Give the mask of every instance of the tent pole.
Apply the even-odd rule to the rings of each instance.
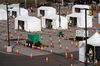
[[[7,25],[8,35],[7,40],[8,38],[8,46],[10,46],[10,39],[9,28],[9,20],[8,9],[8,0],[6,0],[6,5],[7,17]]]
[[[59,29],[61,26],[61,22],[60,11],[60,2],[59,4]]]
[[[85,10],[85,36],[86,48],[85,54],[86,60],[85,66],[87,66],[87,9],[83,9]]]

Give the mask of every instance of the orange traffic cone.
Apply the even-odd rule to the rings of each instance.
[[[50,55],[53,53],[52,48],[50,51]]]
[[[16,50],[16,54],[19,54],[19,50]]]
[[[18,37],[18,40],[20,40],[20,34]]]
[[[61,40],[59,38],[58,43],[59,44],[61,44]]]
[[[54,40],[53,40],[51,42],[54,46]]]
[[[48,57],[46,57],[45,62],[46,63],[48,63],[49,60]]]
[[[70,48],[66,47],[66,51],[68,54],[69,49]]]
[[[74,56],[75,55],[71,54],[71,64],[75,63],[74,62]]]
[[[60,49],[62,49],[62,45],[60,43],[59,47],[60,45]]]
[[[35,48],[33,44],[32,47],[33,50]]]
[[[5,45],[3,49],[5,53],[6,51],[7,53],[7,46]]]
[[[19,45],[19,41],[16,41],[16,45]]]
[[[74,47],[74,42],[71,42],[71,47]]]
[[[31,58],[32,58],[33,54],[32,53],[28,56]]]
[[[66,51],[65,56],[67,60],[68,58],[68,53]]]
[[[40,49],[42,53],[44,50],[44,48],[42,47]]]
[[[43,40],[44,40],[43,36],[41,36],[40,39]]]
[[[77,42],[75,47],[78,49],[78,45]]]
[[[51,41],[50,46],[53,47],[54,47],[54,45]]]
[[[28,44],[27,45],[27,42],[24,46],[26,49]]]

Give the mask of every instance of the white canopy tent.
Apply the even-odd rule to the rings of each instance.
[[[56,13],[56,9],[52,7],[46,6],[42,6],[40,7],[39,7],[37,11],[38,11],[37,15],[38,17],[43,16],[51,15],[55,15]]]
[[[90,9],[90,6],[88,5],[74,5],[72,8],[72,14],[66,15],[69,16],[69,19],[73,18],[72,19],[72,23],[73,21],[76,22],[77,25],[76,26],[81,28],[85,28],[85,12],[84,8],[89,9]],[[88,15],[89,14],[89,10],[87,10],[87,24],[87,28],[91,28],[92,26],[92,22],[93,14],[92,16]]]
[[[87,38],[87,42],[89,45],[96,46],[100,46],[100,35],[97,31],[95,34],[88,39]]]
[[[2,9],[0,9],[0,20],[7,20],[7,14],[6,10]]]
[[[99,46],[100,48],[100,35],[97,31],[95,34],[88,39],[87,40],[87,44],[93,46],[94,47],[94,51],[93,49],[94,53],[96,48],[95,47]],[[86,46],[85,41],[80,41],[79,44],[79,61],[80,61],[84,62],[85,60],[85,56]],[[95,57],[94,58],[95,60]]]
[[[50,26],[50,23],[52,27],[50,28],[52,29],[58,29],[59,27],[59,15],[48,15],[50,16],[46,16],[42,17],[42,26],[43,28],[47,28],[49,24]],[[65,17],[61,16],[60,15],[61,21],[61,29],[67,29],[68,27],[68,21]]]
[[[24,8],[20,8],[14,7],[14,8],[7,10],[10,12],[10,16],[14,16],[13,15],[16,17],[21,15],[22,16],[28,16],[28,10]]]
[[[24,31],[32,32],[41,31],[41,23],[40,19],[36,18],[37,17],[27,16],[19,16],[15,18],[15,29],[26,30]]]

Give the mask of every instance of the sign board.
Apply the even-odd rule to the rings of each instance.
[[[85,30],[83,29],[79,29],[81,30],[76,30],[76,36],[79,37],[85,37]],[[89,34],[89,31],[87,31],[87,38]]]

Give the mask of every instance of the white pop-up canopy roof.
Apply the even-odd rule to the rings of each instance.
[[[7,14],[6,10],[2,9],[0,9],[0,20],[7,20]]]
[[[75,11],[75,7],[76,8],[84,9],[83,8],[89,9],[91,7],[88,5],[74,5],[72,8],[72,12],[75,13],[76,13]]]
[[[44,16],[42,19],[42,27],[45,28],[46,28],[46,22],[47,24],[46,20],[48,19],[52,20],[51,24],[52,22],[52,28],[54,29],[58,29],[59,27],[59,15],[50,15],[48,16]],[[61,28],[63,29],[67,29],[68,27],[68,19],[67,21],[66,17],[62,16],[60,16],[61,20]]]
[[[38,12],[37,16],[40,17],[41,16],[54,15],[56,14],[56,9],[52,7],[46,6],[42,6],[38,8]]]
[[[20,16],[18,15],[24,16],[22,15],[27,16],[28,16],[28,10],[24,8],[19,8],[15,7],[11,9],[9,9],[10,13],[10,15],[14,15],[12,14],[14,10],[15,13],[16,11],[16,16]]]
[[[97,31],[95,34],[88,39],[87,38],[87,42],[89,45],[96,46],[100,46],[100,35]]]
[[[22,29],[29,32],[40,31],[41,31],[41,23],[40,19],[36,18],[38,17],[26,16],[19,16],[15,18],[15,29],[19,29],[19,25],[20,26],[22,26],[22,24],[20,25],[19,24],[19,20],[21,24],[22,21],[23,22],[23,25],[24,29]]]

